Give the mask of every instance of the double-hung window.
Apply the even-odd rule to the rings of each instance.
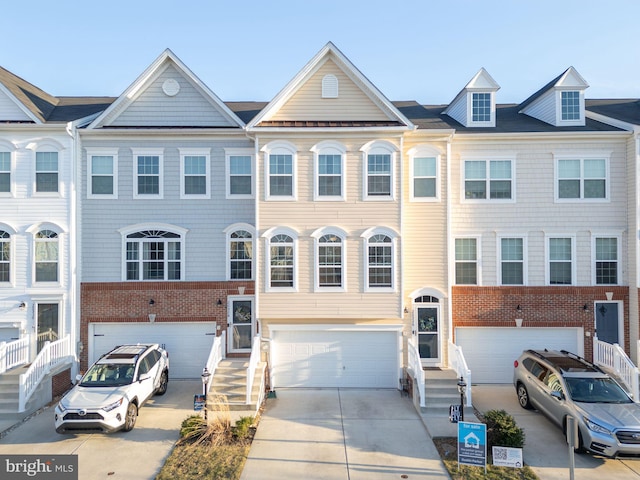
[[[134,198],[162,198],[163,194],[163,154],[161,150],[146,151],[135,149],[133,150],[134,164]]]
[[[345,183],[344,160],[346,149],[343,145],[337,142],[327,141],[319,144],[315,146],[310,150],[314,152],[315,171],[314,194],[314,200],[329,200],[340,201],[345,199]]]
[[[46,151],[36,151],[36,180],[35,191],[38,193],[55,193],[59,192],[59,171],[58,152]]]
[[[169,231],[148,229],[125,234],[125,264],[126,280],[166,281],[183,279],[183,235]]]
[[[210,156],[208,152],[200,150],[188,149],[180,149],[181,167],[181,198],[186,199],[197,198],[206,199],[210,198]]]
[[[56,232],[48,229],[44,229],[35,233],[35,282],[58,282],[59,276],[59,237]]]
[[[225,149],[227,166],[227,190],[226,192],[227,198],[253,198],[253,158],[250,152],[240,149]]]
[[[392,291],[396,288],[395,275],[395,270],[396,234],[390,230],[385,228],[374,228],[366,231],[362,236],[365,240],[366,290],[371,292],[374,291]]]
[[[595,255],[595,285],[617,285],[619,282],[618,274],[619,255],[618,238],[614,237],[597,237],[594,239]]]
[[[467,200],[509,200],[513,198],[513,185],[512,160],[466,160],[464,163],[464,198]]]
[[[230,233],[229,238],[229,278],[232,280],[248,280],[253,278],[253,236],[251,232],[243,229],[238,229]]]
[[[117,198],[117,150],[109,151],[101,151],[87,150],[88,164],[88,171],[87,194],[88,198]]]
[[[295,199],[296,193],[296,153],[295,146],[287,142],[274,142],[264,147],[266,162],[266,190],[267,199],[272,200],[291,200]]]
[[[343,280],[343,267],[344,259],[343,254],[344,250],[343,245],[343,238],[337,234],[329,233],[321,236],[317,240],[317,269],[318,273],[317,284],[320,289],[340,289],[344,287]]]
[[[11,281],[11,235],[6,231],[0,229],[0,283],[7,283]]]
[[[551,285],[571,285],[573,282],[573,260],[574,256],[573,249],[573,239],[570,237],[550,237],[548,240],[548,260],[549,264],[548,273],[548,283]]]
[[[11,152],[5,151],[0,151],[0,195],[7,194],[11,192]]]
[[[580,91],[561,91],[561,119],[565,121],[581,120],[580,95]]]
[[[394,184],[394,171],[396,151],[395,147],[389,143],[380,141],[367,143],[362,149],[364,156],[365,183],[364,188],[365,192],[364,197],[368,200],[390,200],[394,198],[395,191]]]
[[[500,283],[503,285],[524,285],[524,238],[500,238]]]
[[[558,200],[604,200],[608,198],[608,163],[606,158],[559,158],[557,161],[557,191],[556,195]]]
[[[478,261],[477,238],[457,238],[455,241],[455,283],[459,285],[478,285]]]
[[[294,238],[290,235],[283,233],[276,233],[269,240],[269,286],[272,288],[280,288],[284,287],[295,288],[295,245]]]

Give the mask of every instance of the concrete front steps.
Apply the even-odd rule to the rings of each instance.
[[[27,371],[27,367],[17,367],[6,372],[0,375],[0,432],[3,426],[9,426],[18,423],[32,413],[27,404],[27,411],[22,413],[18,413],[19,403],[19,376]]]
[[[449,414],[449,408],[451,404],[460,405],[460,396],[457,385],[459,378],[454,370],[446,369],[429,368],[424,370],[425,376],[425,396],[426,412],[433,413]]]
[[[246,370],[249,365],[249,358],[227,358],[219,363],[215,370],[212,382],[207,397],[207,407],[210,412],[226,408],[227,404],[230,411],[257,411],[258,407],[259,392],[262,379],[265,373],[266,363],[260,363],[256,371],[252,389],[251,400],[250,404],[246,402]]]

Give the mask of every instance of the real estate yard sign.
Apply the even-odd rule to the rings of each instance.
[[[463,465],[482,466],[486,469],[486,425],[482,423],[458,422],[458,464]]]

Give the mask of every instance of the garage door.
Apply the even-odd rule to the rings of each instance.
[[[511,383],[513,374],[513,363],[525,349],[564,349],[582,356],[584,351],[583,332],[581,328],[456,328],[456,344],[462,347],[463,353],[471,372],[473,383]]]
[[[398,331],[314,331],[276,330],[272,330],[273,385],[279,387],[349,387],[372,388],[398,388],[399,368]]]
[[[170,362],[170,377],[175,378],[200,378],[210,352],[215,337],[216,327],[215,323],[193,322],[191,323],[94,323],[89,325],[89,354],[91,363],[102,355],[118,345],[132,343],[156,343],[164,345],[169,354]]]

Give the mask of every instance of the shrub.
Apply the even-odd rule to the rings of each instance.
[[[235,425],[232,429],[234,435],[238,440],[242,440],[246,439],[249,435],[254,421],[254,417],[250,416],[244,416],[236,421]]]
[[[180,432],[180,436],[183,441],[188,441],[196,439],[202,437],[205,433],[207,429],[207,424],[205,420],[201,416],[193,415],[188,417],[182,422]]]
[[[487,427],[487,448],[490,453],[492,446],[500,446],[516,448],[522,448],[525,440],[525,435],[523,429],[518,427],[513,417],[504,410],[490,410],[485,413],[483,419]]]

